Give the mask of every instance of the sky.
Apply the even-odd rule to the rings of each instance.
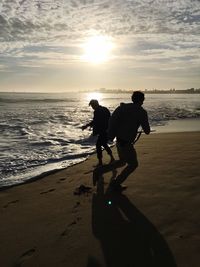
[[[200,88],[200,0],[84,0],[0,0],[0,91],[13,92],[55,92],[87,90],[93,90],[101,88],[114,89],[168,89],[173,88],[177,89]]]

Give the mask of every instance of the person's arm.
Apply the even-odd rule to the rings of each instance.
[[[82,126],[81,129],[84,130],[89,127],[93,127],[93,121],[92,121],[87,124]]]
[[[144,109],[144,111],[141,122],[141,126],[144,132],[144,133],[148,135],[150,132],[150,127],[148,119],[148,115],[146,111]]]

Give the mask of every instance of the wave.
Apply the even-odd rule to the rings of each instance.
[[[193,109],[193,110],[181,108],[172,108],[166,107],[160,108],[161,107],[157,108],[149,109],[148,112],[150,120],[150,122],[154,125],[158,123],[166,123],[166,121],[173,120],[181,119],[200,118],[200,110],[198,109]]]
[[[41,165],[34,169],[33,170],[29,169],[17,176],[18,175],[11,175],[9,178],[0,180],[0,191],[5,189],[11,187],[22,184],[27,183],[29,183],[46,176],[57,172],[70,166],[77,164],[86,160],[88,158],[84,157],[86,158],[78,158],[72,162],[69,161],[68,164],[64,165],[57,165],[57,163],[45,164],[47,165],[41,166]]]
[[[14,99],[0,98],[0,104],[17,103],[15,104],[20,103],[49,103],[70,102],[77,102],[77,99],[61,98],[63,99],[53,99],[49,98],[48,100],[48,98],[44,99],[34,99],[28,98],[18,99]]]
[[[5,188],[16,185],[24,183],[33,181],[33,180],[41,178],[47,175],[66,168],[73,165],[80,163],[87,159],[89,155],[90,155],[94,152],[92,149],[91,151],[69,155],[67,155],[61,158],[57,159],[49,159],[46,161],[33,161],[35,160],[28,162],[33,166],[27,166],[23,168],[19,172],[15,171],[18,169],[16,166],[14,171],[8,170],[3,170],[2,173],[4,177],[0,179],[0,190],[3,190]]]

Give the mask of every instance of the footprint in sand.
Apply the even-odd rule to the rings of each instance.
[[[84,172],[84,174],[88,174],[93,173],[94,170],[89,170],[91,171]]]
[[[61,236],[65,236],[69,234],[72,229],[71,226],[72,228],[72,226],[77,224],[77,222],[81,220],[81,217],[77,217],[76,220],[75,220],[69,224],[68,224],[66,229],[61,233]]]
[[[9,205],[14,204],[20,201],[18,200],[14,200],[7,203],[7,204],[3,206],[3,208],[7,208]]]
[[[60,183],[66,180],[66,178],[61,178],[56,182],[59,183]]]
[[[78,208],[81,204],[78,200],[75,205],[73,207],[72,213],[77,213],[78,212]]]
[[[76,208],[75,207],[72,211],[73,214],[78,213],[78,209]]]
[[[74,221],[69,224],[68,225],[66,229],[61,233],[61,236],[66,236],[70,231],[71,229],[72,228],[70,227],[74,225],[78,222]]]
[[[77,201],[73,208],[75,209],[81,204],[79,203],[81,202]]]
[[[53,188],[51,189],[50,189],[46,191],[41,192],[40,194],[44,194],[55,191],[55,189]]]
[[[18,261],[15,265],[15,267],[21,267],[24,262],[25,261],[29,259],[31,257],[32,257],[36,250],[37,249],[33,248],[25,252],[20,256]]]

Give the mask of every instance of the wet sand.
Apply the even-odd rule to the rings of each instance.
[[[127,189],[121,195],[108,190],[109,181],[119,173],[124,167],[105,165],[101,168],[95,168],[96,156],[92,156],[86,161],[33,182],[7,189],[0,192],[0,236],[1,240],[0,247],[0,262],[3,267],[18,266],[87,267],[127,267],[131,266],[142,267],[154,266],[159,267],[198,267],[200,262],[200,213],[199,209],[200,199],[200,132],[153,134],[149,136],[142,136],[136,145],[139,163],[139,167],[126,181]],[[88,187],[86,191],[79,194],[73,194],[80,185],[84,185]],[[104,165],[110,161],[104,153]],[[113,149],[116,159],[117,157],[115,147]]]

